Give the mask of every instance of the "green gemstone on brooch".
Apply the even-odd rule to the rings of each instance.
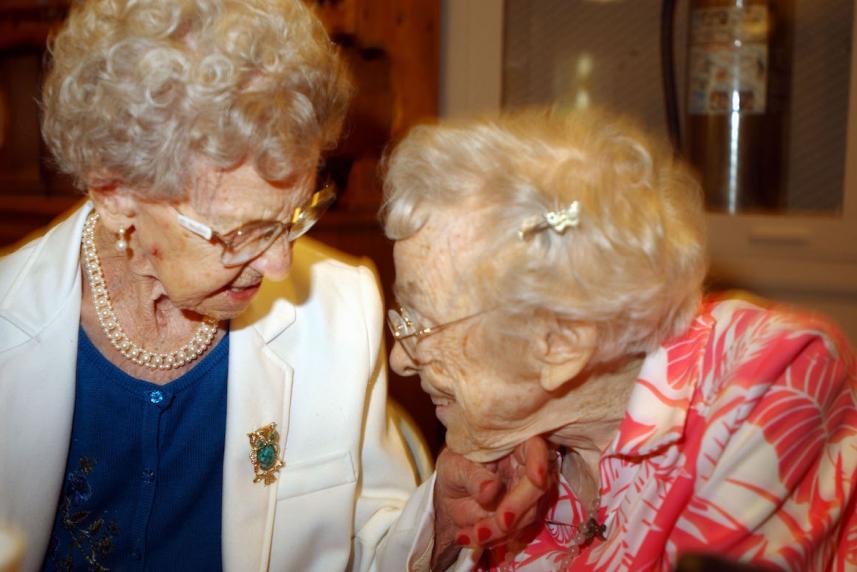
[[[248,434],[251,450],[249,458],[254,470],[254,483],[262,481],[266,486],[275,482],[277,478],[276,473],[284,466],[284,462],[280,458],[280,436],[276,429],[276,423],[271,423]]]
[[[274,465],[276,461],[276,451],[273,445],[268,444],[258,449],[256,454],[259,465],[264,471],[270,470]]]

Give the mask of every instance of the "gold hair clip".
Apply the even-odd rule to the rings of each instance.
[[[578,227],[580,219],[580,206],[579,201],[575,200],[565,209],[561,209],[547,212],[542,215],[530,217],[523,222],[518,234],[519,240],[525,240],[533,233],[551,227],[556,233],[563,234],[568,227]]]

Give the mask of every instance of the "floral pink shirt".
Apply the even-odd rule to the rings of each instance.
[[[782,310],[765,309],[742,300],[708,300],[688,331],[646,358],[617,436],[600,459],[601,500],[598,517],[606,524],[606,534],[580,550],[570,545],[584,513],[572,490],[562,480],[557,501],[537,537],[524,548],[501,548],[490,553],[492,570],[670,571],[684,552],[705,552],[784,570],[857,570],[857,529],[855,481],[857,462],[857,379],[854,356],[840,333],[818,318]]]

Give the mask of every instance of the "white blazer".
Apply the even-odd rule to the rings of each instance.
[[[222,512],[223,565],[226,571],[294,570],[326,572],[349,569],[405,570],[414,553],[414,538],[421,537],[417,556],[431,539],[431,480],[412,497],[416,482],[400,435],[386,417],[386,370],[381,328],[382,306],[374,273],[366,261],[354,261],[308,238],[295,245],[292,273],[286,282],[265,282],[248,309],[231,323]],[[37,570],[45,552],[63,480],[72,423],[81,292],[79,245],[83,223],[92,206],[88,203],[39,238],[0,260],[0,520],[24,530],[28,544],[22,570]],[[285,465],[274,485],[254,484],[248,432],[277,421]]]

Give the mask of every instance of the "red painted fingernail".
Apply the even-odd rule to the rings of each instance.
[[[486,489],[495,482],[492,480],[486,480],[479,484],[480,493],[483,494]]]
[[[505,524],[507,528],[511,528],[514,522],[515,518],[515,516],[513,512],[508,511],[503,514],[503,519]]]
[[[481,527],[477,529],[477,535],[480,542],[484,542],[491,537],[491,531],[487,528],[483,528]]]
[[[457,538],[456,542],[460,545],[462,546],[466,546],[470,545],[470,539],[468,535],[464,534],[460,534]]]

